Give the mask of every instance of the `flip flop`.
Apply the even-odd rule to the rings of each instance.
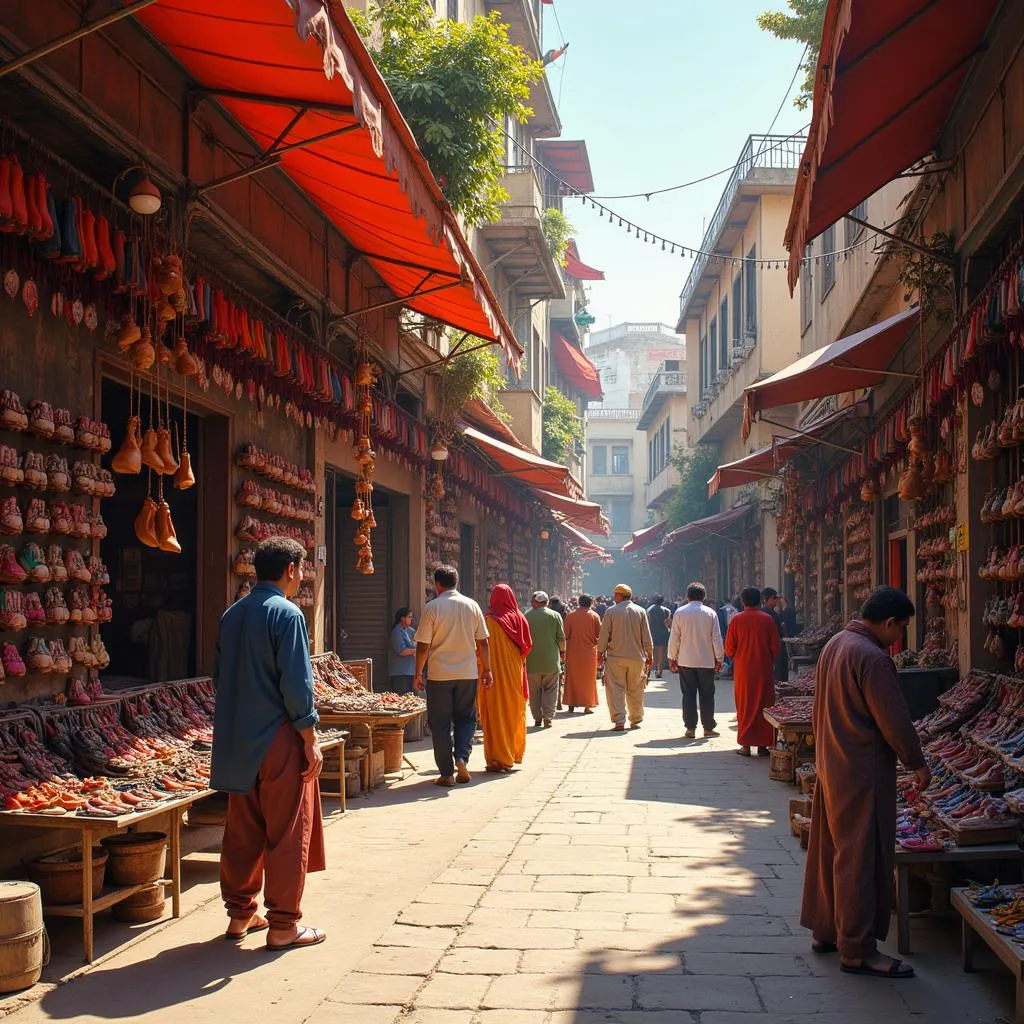
[[[265,947],[269,951],[274,952],[296,948],[301,948],[318,945],[324,942],[327,936],[326,933],[314,928],[309,928],[302,926],[295,938],[291,942],[281,945],[272,945],[268,942]],[[303,941],[307,935],[313,935],[312,939],[307,941]]]
[[[750,749],[744,749],[740,748],[733,751],[736,755],[745,757],[749,758],[752,756]]]
[[[831,942],[820,942],[814,941],[811,945],[812,952],[821,955],[834,953],[838,951],[838,948],[836,944]]]
[[[250,934],[261,932],[269,929],[269,922],[264,920],[262,923],[250,926],[245,931],[238,933],[225,932],[223,938],[228,941],[240,941]]]
[[[434,784],[442,787],[451,788],[455,786],[455,779],[452,777],[443,777],[443,776],[435,780]]]
[[[864,964],[854,965],[841,964],[840,968],[843,973],[866,976],[873,976],[887,979],[900,980],[915,977],[914,969],[899,959],[893,959],[887,970],[881,970],[870,967]]]

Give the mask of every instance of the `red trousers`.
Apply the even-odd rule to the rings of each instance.
[[[268,920],[272,929],[287,929],[301,919],[301,901],[307,872],[325,870],[323,828],[318,780],[304,781],[300,775],[306,766],[303,740],[288,721],[278,729],[260,769],[256,783],[247,794],[230,794],[220,862],[221,891],[230,919],[246,921],[256,913],[258,892],[263,888]]]

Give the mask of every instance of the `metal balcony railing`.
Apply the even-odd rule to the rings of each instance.
[[[615,409],[589,408],[586,413],[586,420],[607,420],[628,421],[639,420],[641,415],[641,410],[629,408],[625,409]]]
[[[707,264],[709,257],[724,227],[732,203],[740,187],[754,169],[795,170],[799,168],[806,141],[806,136],[751,135],[749,136],[720,199],[714,215],[703,238],[701,249],[705,255],[699,255],[695,261],[680,296],[680,317],[684,313]]]
[[[679,371],[667,371],[661,370],[654,375],[644,397],[643,410],[647,409],[653,401],[656,395],[661,392],[668,392],[678,394],[685,394],[687,387],[687,373]]]

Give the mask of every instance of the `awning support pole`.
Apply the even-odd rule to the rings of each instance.
[[[364,314],[381,310],[396,305],[403,304],[411,300],[433,294],[459,286],[462,279],[458,281],[452,281],[426,289],[418,290],[404,296],[397,297],[347,312],[334,320],[338,321],[345,321]]]
[[[410,368],[399,372],[393,375],[397,379],[414,372],[422,372],[438,366],[445,365],[460,356],[491,347],[498,342],[487,342],[468,348],[456,347],[446,356],[420,366]]]
[[[353,260],[360,258],[369,261],[377,261],[393,265],[426,272],[435,277],[445,277],[461,279],[461,275],[455,272],[438,269],[429,268],[424,265],[390,256],[382,255],[354,249],[350,249],[349,252]]]
[[[10,60],[0,66],[0,77],[5,76],[95,32],[133,15],[156,2],[156,0],[134,0],[136,1],[116,10],[98,19]]]
[[[284,106],[296,108],[305,108],[312,111],[350,115],[354,115],[354,108],[350,105],[298,98],[286,97],[228,89],[219,89],[196,85],[192,91],[193,95],[218,99],[235,99],[240,101],[275,106]]]
[[[277,145],[283,136],[279,136],[278,141],[251,165],[196,187],[196,194],[202,196],[215,189],[279,165],[284,154],[301,149],[325,140],[343,135],[359,129],[360,125],[351,125],[332,130],[301,141],[282,146]],[[298,121],[303,112],[292,121]],[[292,129],[290,125],[283,135]]]
[[[859,450],[852,449],[823,439],[819,437],[814,437],[814,440],[828,447],[833,448],[851,454],[860,454]],[[760,416],[760,421],[779,428],[790,430],[795,430],[793,427],[764,418]],[[799,432],[789,437],[780,438],[779,440],[789,440],[793,437],[810,436],[808,432]]]
[[[885,229],[873,225],[862,219],[847,213],[846,219],[882,236],[907,247],[930,258],[950,266],[954,264],[953,257],[936,249],[925,246],[897,235]]]

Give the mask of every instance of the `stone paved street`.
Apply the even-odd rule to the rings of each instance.
[[[225,923],[216,893],[216,853],[197,854],[188,861],[189,913],[118,948],[92,970],[10,1014],[10,1024],[74,1018],[82,1024],[112,1020],[251,1022],[261,1016],[280,1024],[746,1024],[993,1022],[1012,1018],[1013,988],[1008,972],[984,955],[974,976],[960,973],[956,923],[931,920],[914,923],[915,981],[891,982],[842,976],[835,957],[815,957],[797,921],[803,857],[785,822],[791,788],[767,780],[767,761],[733,756],[732,714],[720,715],[721,739],[686,743],[681,736],[676,681],[652,684],[642,730],[611,734],[603,709],[592,716],[559,716],[554,729],[530,736],[525,769],[510,777],[477,776],[472,785],[445,792],[433,786],[426,746],[411,755],[424,772],[372,797],[353,801],[354,812],[327,828],[330,872],[310,878],[305,901],[307,922],[331,932],[323,947],[276,956],[265,953],[256,935],[238,948],[217,938]],[[54,933],[59,948],[72,949],[73,930]],[[731,687],[720,685],[719,706],[731,707]]]

